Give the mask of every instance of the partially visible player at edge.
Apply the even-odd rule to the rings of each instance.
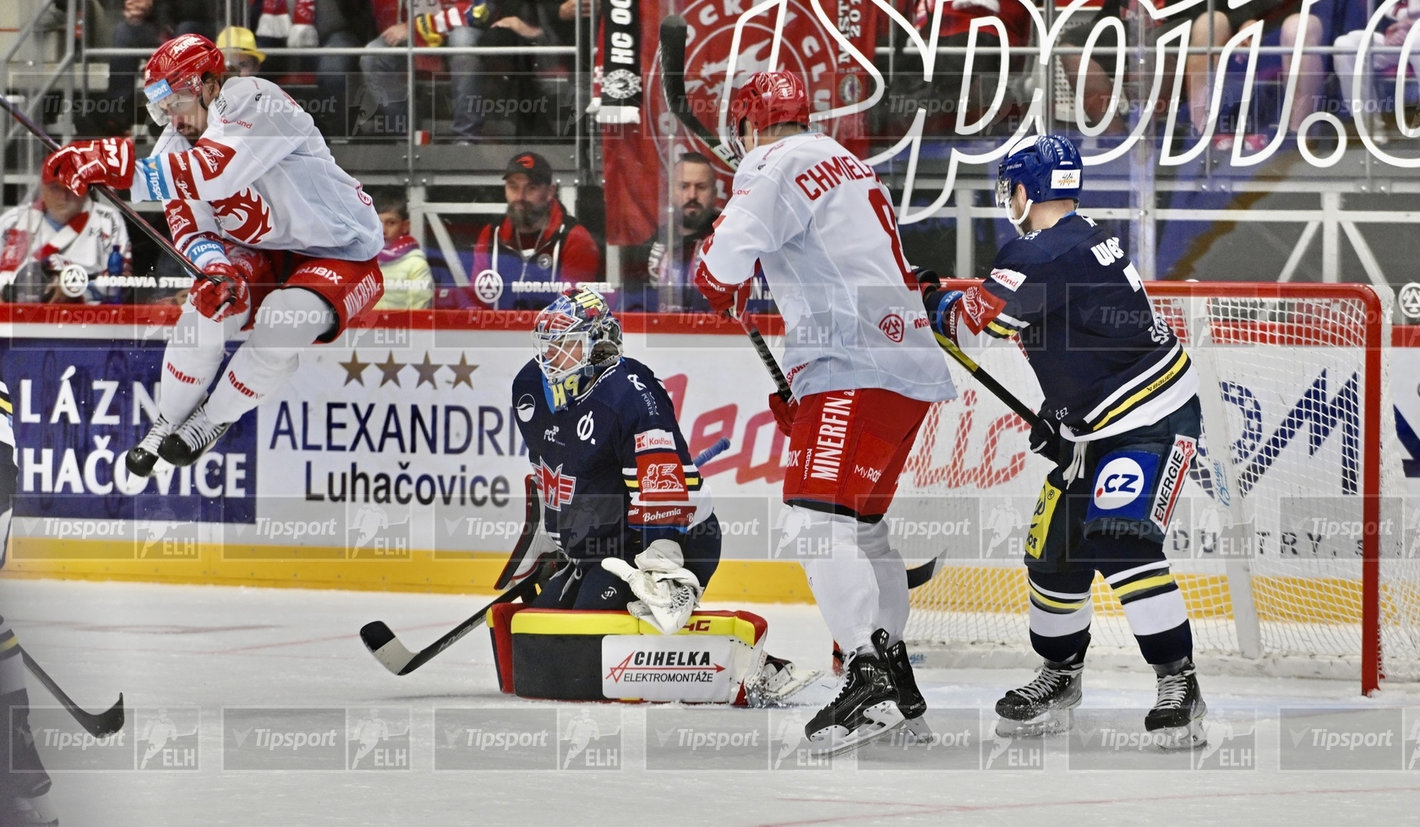
[[[851,657],[838,696],[807,723],[805,733],[816,752],[841,753],[908,722],[920,734],[926,704],[915,682],[902,637],[908,614],[908,590],[902,558],[890,544],[885,515],[918,430],[931,403],[956,396],[943,354],[931,338],[908,263],[904,260],[890,196],[871,168],[829,136],[809,131],[809,97],[800,77],[786,71],[755,72],[730,98],[731,145],[742,158],[734,180],[733,195],[704,245],[694,281],[714,309],[738,315],[744,310],[758,261],[786,323],[784,372],[791,379],[792,399],[771,395],[769,403],[790,443],[783,493],[786,510],[781,555],[801,558],[828,631]]]
[[[226,76],[223,53],[204,37],[188,33],[165,42],[147,61],[144,80],[149,113],[164,128],[150,156],[135,162],[133,143],[127,137],[75,142],[51,155],[44,168],[79,194],[96,184],[132,189],[133,201],[162,200],[174,243],[207,277],[195,280],[164,355],[157,418],[146,435],[125,457],[129,473],[148,477],[159,458],[178,466],[191,464],[238,419],[286,381],[297,367],[299,351],[315,343],[329,343],[356,317],[373,307],[384,291],[376,256],[384,243],[379,218],[359,183],[336,164],[311,117],[274,83],[256,76]],[[253,332],[220,373],[227,341],[248,325]]]
[[[25,675],[24,654],[18,639],[3,616],[0,616],[0,825],[7,827],[57,827],[59,821],[51,794],[52,783],[41,762],[29,721],[30,709]],[[5,383],[0,380],[0,569],[6,562],[15,495],[18,491],[19,475],[15,460],[12,399]]]
[[[1205,705],[1195,676],[1190,619],[1163,550],[1164,532],[1197,448],[1201,427],[1197,372],[1166,320],[1155,314],[1139,274],[1115,233],[1076,212],[1084,178],[1080,153],[1067,138],[1047,134],[1015,142],[999,167],[996,201],[1022,236],[1001,247],[989,279],[964,291],[941,289],[939,283],[923,280],[924,300],[937,332],[953,340],[984,333],[997,338],[1018,337],[1045,396],[1030,446],[1058,463],[1047,475],[1025,544],[1030,606],[1030,641],[1045,663],[1032,681],[1005,694],[996,705],[1000,735],[1039,734],[1068,726],[1069,711],[1080,703],[1083,661],[1090,638],[1092,579],[1098,570],[1119,598],[1143,656],[1157,674],[1157,701],[1145,718],[1146,731],[1158,731],[1162,747],[1201,743]]]

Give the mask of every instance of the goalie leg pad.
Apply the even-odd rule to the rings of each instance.
[[[696,612],[679,635],[662,635],[651,625],[622,612],[548,610],[509,605],[496,607],[489,620],[502,690],[522,697],[546,699],[745,703],[745,682],[759,674],[767,622],[750,612]]]

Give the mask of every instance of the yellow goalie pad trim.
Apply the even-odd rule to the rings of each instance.
[[[661,635],[652,624],[640,620],[625,612],[570,611],[562,610],[524,610],[513,615],[510,634],[573,635]],[[738,616],[692,614],[688,622],[677,634],[684,635],[710,635],[736,638],[748,646],[755,646],[755,626],[751,621]]]

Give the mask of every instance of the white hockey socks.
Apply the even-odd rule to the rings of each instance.
[[[873,523],[858,522],[858,541],[862,551],[872,564],[878,591],[878,611],[875,627],[884,629],[888,634],[889,645],[901,641],[909,613],[909,594],[905,565],[900,554],[890,545],[888,522],[886,518]]]
[[[300,352],[330,330],[337,320],[334,312],[322,297],[306,289],[289,288],[276,291],[267,296],[259,309],[250,339],[239,348],[225,368],[206,405],[207,416],[214,423],[233,423],[284,383],[298,367]]]
[[[631,602],[627,608],[632,615],[649,622],[664,634],[674,634],[684,626],[698,603],[702,588],[696,576],[684,567],[681,549],[674,541],[663,539],[652,543],[635,557],[635,567],[618,558],[602,559],[602,568],[624,580],[638,600]]]
[[[802,562],[817,604],[832,637],[845,650],[872,651],[871,633],[879,627],[880,588],[874,564],[859,547],[858,521],[846,515],[835,515],[794,506],[787,506],[780,557],[795,557],[798,549],[808,555]]]
[[[226,342],[240,331],[249,316],[250,310],[217,322],[202,315],[189,301],[184,304],[165,350],[158,399],[158,410],[170,423],[181,424],[201,403],[224,358]]]

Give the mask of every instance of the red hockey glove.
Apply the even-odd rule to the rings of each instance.
[[[131,139],[112,137],[95,140],[76,141],[50,155],[44,163],[43,172],[45,178],[58,180],[67,189],[79,195],[85,195],[91,185],[105,185],[120,189],[128,189],[132,184],[134,169],[134,151]]]
[[[743,315],[751,290],[751,285],[749,281],[736,285],[725,284],[715,279],[703,263],[697,266],[694,282],[695,286],[705,297],[715,312],[727,312],[737,318]]]
[[[769,394],[768,401],[769,408],[774,415],[780,431],[787,437],[791,435],[794,421],[797,416],[799,405],[798,401],[791,396],[787,400],[777,392]]]
[[[245,312],[250,306],[250,292],[245,278],[229,263],[219,262],[208,265],[203,271],[207,278],[195,279],[189,294],[192,303],[202,315],[214,321],[221,321],[231,316]]]

